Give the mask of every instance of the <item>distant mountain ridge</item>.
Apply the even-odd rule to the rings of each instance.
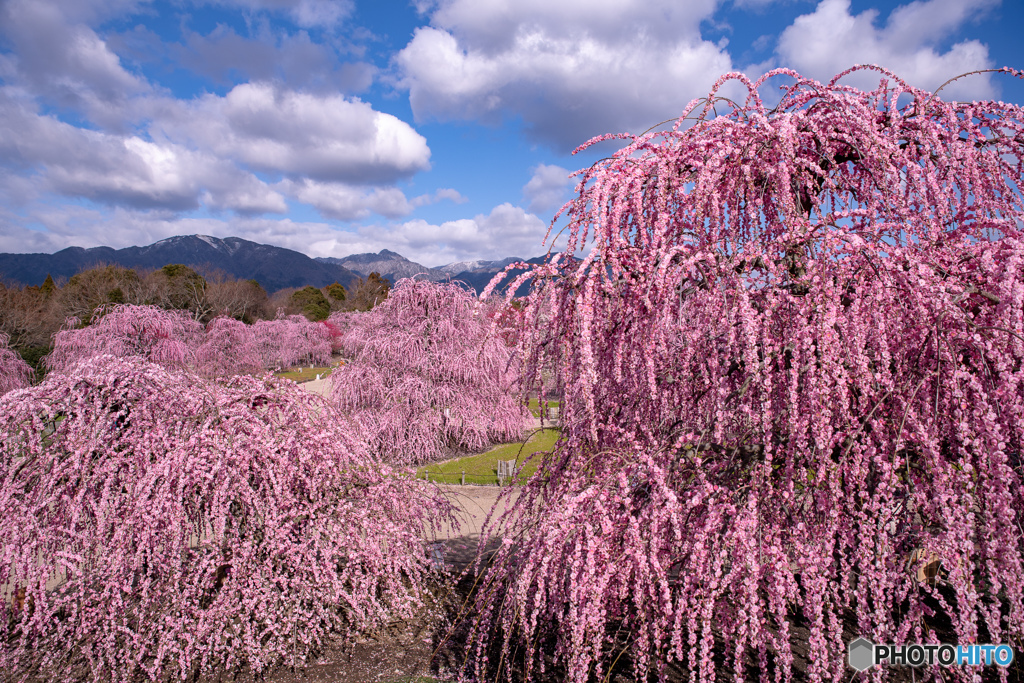
[[[439,273],[437,269],[418,264],[395,252],[385,249],[376,254],[372,253],[356,254],[342,258],[334,257],[318,257],[314,259],[320,262],[334,264],[350,270],[365,278],[372,272],[376,272],[393,284],[398,280],[421,274],[425,274],[429,280],[436,280],[443,279],[446,275]]]
[[[512,263],[523,261],[533,264],[543,263],[547,257],[538,257],[531,259],[523,259],[519,257],[509,257],[499,260],[485,260],[463,261],[432,268],[414,262],[395,252],[385,249],[380,252],[356,254],[342,258],[332,257],[319,257],[315,260],[342,266],[365,278],[370,272],[376,272],[393,284],[400,279],[420,275],[431,281],[449,280],[466,282],[479,294],[499,272]],[[517,268],[504,280],[505,284],[523,271]],[[530,287],[523,285],[517,292],[517,296],[522,296],[528,293]]]
[[[82,248],[70,247],[52,254],[0,254],[0,278],[24,285],[40,285],[48,275],[68,278],[83,270],[102,264],[114,264],[129,268],[157,269],[169,264],[182,264],[192,267],[210,267],[221,270],[239,279],[255,279],[269,293],[285,288],[309,286],[322,287],[337,281],[348,288],[359,276],[344,267],[315,260],[297,251],[253,242],[236,237],[220,238],[203,235],[171,237],[146,246],[134,246],[116,250],[109,247]]]
[[[530,263],[543,263],[546,257],[527,259],[509,257],[499,260],[481,260],[457,262],[434,268],[419,264],[393,251],[385,249],[377,253],[356,254],[342,258],[330,257],[312,258],[294,250],[256,243],[236,237],[218,238],[205,235],[173,236],[150,245],[123,248],[97,247],[92,248],[70,247],[52,254],[35,253],[29,254],[0,253],[0,281],[39,286],[49,273],[56,278],[68,278],[83,270],[102,264],[111,264],[140,269],[158,269],[168,264],[179,263],[195,268],[213,267],[240,279],[255,279],[269,293],[286,288],[311,285],[320,288],[337,281],[349,288],[359,278],[376,271],[393,284],[400,279],[422,274],[428,279],[436,281],[449,279],[463,281],[480,293],[497,273],[511,263],[525,260]],[[529,290],[524,285],[516,295],[525,295]]]

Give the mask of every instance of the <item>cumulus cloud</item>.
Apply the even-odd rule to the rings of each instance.
[[[252,10],[266,10],[286,13],[297,25],[308,28],[321,26],[331,28],[337,25],[341,20],[350,16],[354,8],[354,3],[350,0],[219,0],[219,4],[234,6]]]
[[[456,204],[463,204],[469,201],[469,199],[453,188],[441,188],[430,194],[421,195],[412,199],[411,204],[416,207],[434,204],[444,200],[450,201]]]
[[[361,229],[360,233],[364,238],[374,233],[382,239],[382,244],[396,245],[387,247],[411,258],[408,254],[416,254],[415,260],[429,266],[441,265],[459,260],[492,259],[524,254],[532,256],[543,251],[542,241],[547,230],[547,223],[535,215],[509,203],[504,203],[493,208],[489,214],[479,214],[471,218],[460,219],[433,224],[417,219],[384,229],[376,228]]]
[[[106,211],[70,204],[37,205],[23,217],[7,216],[0,210],[0,252],[55,251],[70,246],[109,246],[117,248],[148,244],[174,235],[203,234],[221,237],[235,236],[261,243],[286,247],[314,256],[343,256],[390,249],[422,264],[433,267],[464,260],[497,259],[512,256],[532,257],[546,252],[542,243],[548,224],[520,207],[506,203],[495,207],[487,214],[435,224],[414,220],[343,229],[325,222],[231,215],[227,217],[182,217],[172,212],[118,207]],[[28,225],[45,227],[45,231],[32,229]]]
[[[418,28],[409,44],[396,56],[402,86],[407,89],[417,119],[474,119],[496,122],[507,116],[521,116],[532,136],[567,151],[594,135],[610,132],[639,132],[664,119],[678,115],[690,99],[706,94],[718,75],[733,68],[730,56],[723,48],[701,38],[699,25],[714,14],[716,0],[679,3],[674,0],[574,0],[563,2],[536,0],[508,3],[501,0],[444,0],[434,7],[429,26]]]
[[[40,0],[8,0],[0,5],[0,35],[15,51],[9,58],[9,78],[19,83],[58,106],[80,111],[96,123],[108,127],[120,127],[124,120],[123,110],[129,98],[150,91],[150,86],[146,81],[125,69],[119,58],[95,32],[84,23],[70,23],[68,5]],[[91,4],[86,1],[80,11],[88,10]]]
[[[311,205],[324,217],[348,221],[365,218],[373,212],[389,218],[395,218],[407,215],[414,209],[402,191],[395,187],[377,188],[366,188],[337,183],[326,183],[304,179],[297,182],[286,180],[279,186],[289,195],[304,203]]]
[[[915,86],[933,90],[951,77],[967,72],[992,67],[987,47],[978,40],[963,40],[943,51],[939,45],[967,22],[999,4],[999,0],[919,0],[896,8],[880,26],[878,10],[870,9],[857,14],[851,13],[850,0],[822,0],[812,13],[800,16],[781,34],[776,52],[783,63],[809,76],[826,80],[856,63],[882,65]],[[990,78],[985,74],[959,81],[942,92],[948,97],[987,98],[995,94]],[[866,75],[844,81],[862,87],[877,85],[878,76]]]
[[[387,218],[405,217],[415,206],[392,184],[429,168],[430,151],[425,139],[406,123],[342,92],[368,86],[374,67],[363,63],[341,64],[335,43],[313,41],[305,30],[293,34],[256,21],[255,38],[244,38],[223,26],[204,36],[186,32],[180,55],[144,26],[114,36],[114,45],[155,63],[182,64],[185,54],[192,54],[196,64],[232,83],[239,77],[255,79],[235,86],[223,95],[209,94],[190,100],[178,99],[125,66],[113,47],[91,27],[145,8],[145,1],[121,0],[0,0],[0,39],[10,51],[0,53],[0,133],[0,161],[9,168],[2,181],[9,188],[15,175],[31,182],[36,194],[51,193],[136,210],[192,211],[201,207],[247,215],[288,212],[287,198],[311,204],[326,217],[355,221],[376,212]],[[351,14],[352,3],[335,1],[235,0],[231,4],[255,11],[288,12],[301,26],[330,26]]]
[[[51,202],[34,206],[22,217],[11,220],[0,219],[0,251],[14,253],[37,252],[52,252],[71,246],[85,247],[108,246],[116,248],[149,244],[177,234],[204,234],[205,229],[215,229],[219,226],[227,227],[230,223],[216,218],[191,219],[178,216],[175,212],[160,210],[141,210],[124,207],[105,209],[71,204]]]
[[[235,159],[259,170],[307,177],[315,180],[375,185],[393,182],[429,168],[430,151],[425,138],[404,122],[394,116],[376,111],[367,103],[337,94],[320,94],[291,91],[270,83],[246,83],[234,87],[226,96],[208,95],[191,104],[177,107],[175,112],[154,123],[154,130],[172,139],[210,150],[221,157]]]
[[[522,0],[513,4],[502,0],[437,0],[416,5],[429,17],[430,26],[420,27],[396,58],[400,85],[408,90],[415,116],[422,120],[475,120],[492,123],[520,117],[530,136],[565,152],[598,133],[639,131],[678,114],[689,100],[705,95],[718,75],[736,68],[723,42],[713,43],[701,37],[701,23],[716,20],[717,0],[680,3],[673,0]],[[875,9],[852,15],[849,0],[821,0],[814,11],[799,17],[779,37],[775,62],[824,80],[858,62],[882,64],[919,86],[933,88],[956,74],[991,66],[987,47],[978,40],[963,40],[947,46],[944,42],[1000,0],[919,0],[897,7],[880,26]],[[994,94],[989,77],[983,76],[959,82],[947,92],[952,97],[988,97]],[[762,11],[772,0],[742,0],[732,6]],[[877,84],[877,78],[846,81],[861,86]],[[747,65],[752,74],[772,64]]]
[[[575,186],[575,180],[569,177],[570,171],[565,168],[555,165],[542,164],[534,167],[531,178],[523,188],[523,195],[527,199],[529,210],[536,212],[547,212],[561,207],[568,198],[568,190]]]
[[[169,47],[168,51],[174,59],[194,72],[205,76],[218,83],[233,83],[240,79],[250,81],[277,81],[289,84],[292,89],[332,89],[347,92],[360,92],[371,85],[376,69],[373,65],[362,61],[342,62],[332,45],[313,41],[305,30],[294,33],[274,32],[265,27],[252,37],[240,35],[231,27],[221,24],[205,35],[193,32],[186,33],[184,42]],[[125,37],[158,45],[159,38],[153,33],[148,36],[137,35]],[[136,29],[132,33],[142,33]]]
[[[81,197],[108,204],[120,204],[137,208],[161,208],[178,211],[197,208],[204,197],[212,208],[231,209],[246,213],[270,211],[282,212],[287,208],[283,197],[253,175],[217,158],[170,143],[159,144],[131,135],[125,136],[79,128],[33,110],[27,101],[11,95],[10,88],[0,91],[0,156],[12,167],[35,174],[44,188],[67,196]]]

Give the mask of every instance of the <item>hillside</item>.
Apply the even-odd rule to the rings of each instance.
[[[4,282],[25,285],[41,285],[48,273],[57,278],[68,278],[80,271],[101,264],[114,264],[136,269],[156,269],[176,262],[201,270],[208,268],[219,269],[239,279],[255,279],[268,292],[309,285],[322,287],[337,281],[348,287],[359,275],[338,264],[317,260],[293,250],[253,242],[236,237],[218,238],[202,235],[171,237],[147,246],[113,249],[109,247],[82,248],[71,247],[52,254],[0,254],[0,277]]]

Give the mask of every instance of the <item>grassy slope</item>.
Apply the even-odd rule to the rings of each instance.
[[[302,367],[301,372],[297,370],[291,370],[275,373],[276,376],[292,380],[297,383],[314,380],[318,374],[323,378],[328,376],[334,368],[328,367],[307,367]]]
[[[540,409],[539,400],[536,398],[530,398],[528,406],[532,414],[536,417],[540,417]],[[547,404],[549,410],[553,408],[557,410],[560,406],[559,401],[549,400]]]
[[[417,476],[422,477],[429,471],[430,480],[456,484],[461,482],[461,473],[465,471],[467,484],[497,484],[497,461],[502,460],[518,460],[520,464],[536,451],[551,452],[559,434],[557,429],[545,429],[536,431],[525,444],[517,443],[500,445],[486,452],[438,464],[432,464],[418,469]],[[538,455],[527,463],[522,473],[524,478],[535,472],[542,458]]]

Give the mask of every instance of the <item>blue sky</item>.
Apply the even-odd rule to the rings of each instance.
[[[919,87],[934,88],[951,76],[976,69],[1009,66],[1024,69],[1024,4],[1016,0],[926,0],[903,4],[846,0],[299,0],[0,0],[0,252],[52,252],[68,246],[132,246],[182,234],[232,235],[298,250],[313,256],[340,256],[389,248],[430,267],[465,260],[543,254],[542,239],[557,208],[572,195],[569,172],[590,164],[599,152],[570,153],[593,135],[640,131],[678,114],[687,101],[705,94],[720,74],[737,69],[753,77],[782,65],[823,81],[854,63],[879,63]],[[1002,74],[967,78],[944,92],[946,97],[1024,102],[1024,83]]]

